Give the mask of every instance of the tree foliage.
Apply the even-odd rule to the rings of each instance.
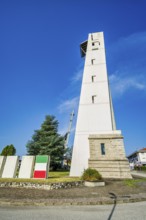
[[[32,140],[28,141],[27,146],[26,144],[27,151],[29,155],[50,155],[51,160],[51,164],[50,164],[53,169],[55,169],[59,166],[60,166],[63,159],[63,156],[65,152],[64,145],[64,137],[58,134],[58,122],[55,118],[54,116],[48,115],[47,115],[44,122],[42,124],[40,129],[34,131],[34,135],[32,136]]]
[[[4,147],[1,153],[2,156],[12,156],[16,154],[16,150],[14,146],[12,144],[10,145],[6,145],[8,146]]]

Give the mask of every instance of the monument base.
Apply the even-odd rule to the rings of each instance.
[[[123,136],[120,134],[101,134],[97,135],[90,135],[89,138],[90,153],[90,157],[88,161],[88,166],[91,168],[95,169],[101,174],[103,178],[127,179],[132,179],[132,177],[130,173],[130,169],[128,160],[126,158],[125,153],[123,140]]]

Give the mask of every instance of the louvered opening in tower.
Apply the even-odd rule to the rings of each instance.
[[[86,41],[82,43],[81,42],[80,47],[81,57],[85,57],[87,49],[87,45],[88,41]]]

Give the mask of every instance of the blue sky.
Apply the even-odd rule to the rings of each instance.
[[[84,61],[80,56],[79,44],[88,38],[88,33],[103,31],[105,38],[107,66],[112,93],[115,115],[117,124],[117,128],[122,130],[124,137],[126,153],[129,154],[139,148],[146,147],[146,44],[146,2],[143,0],[127,0],[123,1],[119,0],[73,0],[21,0],[17,1],[5,0],[1,0],[0,3],[0,152],[7,144],[14,144],[17,150],[18,155],[26,154],[26,144],[31,138],[35,129],[39,129],[42,122],[47,114],[55,115],[59,122],[59,132],[63,134],[67,131],[69,120],[69,116],[73,108],[77,116],[78,104]],[[70,141],[70,146],[72,145],[75,126],[76,116],[75,115]]]

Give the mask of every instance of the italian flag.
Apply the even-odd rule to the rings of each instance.
[[[48,176],[48,168],[49,156],[45,155],[40,155],[36,156],[36,158],[34,172],[34,178],[47,178]]]

